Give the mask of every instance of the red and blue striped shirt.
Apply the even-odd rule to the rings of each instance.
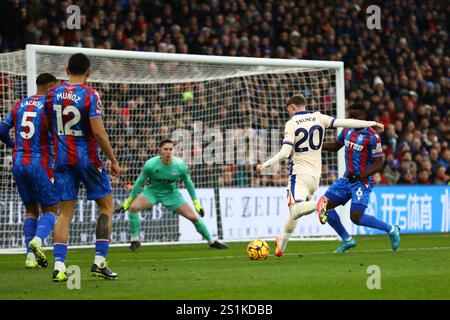
[[[52,137],[49,132],[48,128],[47,119],[45,112],[45,96],[41,95],[35,95],[19,100],[18,100],[3,121],[8,125],[10,129],[14,127],[15,139],[13,154],[13,165],[39,165],[45,167],[53,167]]]
[[[46,96],[45,107],[47,113],[51,124],[54,140],[55,165],[63,165],[94,164],[100,167],[102,164],[99,155],[98,145],[94,136],[90,123],[90,119],[102,117],[102,107],[99,95],[95,90],[83,84],[72,84],[64,82],[49,89]]]
[[[337,138],[338,142],[345,145],[345,155],[346,171],[344,176],[355,173],[356,174],[360,174],[372,165],[373,157],[383,156],[381,141],[380,137],[374,129],[370,128],[366,128],[358,131],[354,129],[344,128]],[[361,180],[364,183],[373,182],[372,176]]]

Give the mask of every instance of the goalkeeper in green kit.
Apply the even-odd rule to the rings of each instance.
[[[194,185],[189,174],[187,165],[179,158],[173,156],[174,144],[171,140],[167,139],[160,143],[160,155],[147,160],[141,173],[133,186],[130,196],[122,205],[122,209],[129,212],[129,225],[132,238],[131,241],[130,252],[135,252],[140,246],[139,235],[140,221],[139,212],[148,209],[160,202],[169,210],[177,213],[191,221],[194,225],[197,231],[207,240],[210,247],[218,249],[228,249],[226,245],[218,241],[213,241],[209,231],[201,218],[204,216],[204,212],[197,198]],[[182,178],[192,200],[198,215],[194,212],[179,192],[178,184],[179,178]],[[152,182],[144,188],[143,192],[138,194],[148,179]]]

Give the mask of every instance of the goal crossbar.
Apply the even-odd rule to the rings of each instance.
[[[40,73],[51,72],[59,80],[67,79],[66,68],[69,57],[75,53],[83,53],[90,57],[92,68],[88,84],[99,92],[105,105],[105,123],[118,156],[126,169],[120,179],[112,181],[116,200],[120,201],[129,194],[127,189],[134,181],[143,163],[147,158],[156,154],[156,142],[166,137],[186,141],[192,146],[190,169],[201,199],[210,205],[201,204],[218,217],[211,215],[212,235],[226,240],[239,239],[278,232],[272,222],[246,224],[250,219],[246,207],[240,208],[240,196],[254,197],[255,216],[267,209],[264,219],[271,219],[286,210],[278,208],[278,197],[268,198],[263,207],[253,187],[284,187],[287,165],[283,164],[284,171],[267,179],[256,177],[248,164],[254,164],[249,159],[264,161],[264,157],[278,151],[287,115],[283,106],[289,97],[300,92],[306,96],[309,110],[317,110],[338,118],[343,118],[345,113],[344,64],[340,61],[331,61],[213,56],[34,45],[27,45],[26,50],[0,55],[0,75],[3,85],[2,105],[10,105],[19,98],[36,93],[35,79]],[[24,242],[21,236],[22,211],[20,202],[10,173],[4,171],[0,180],[0,243],[5,243],[0,248],[16,248]],[[143,213],[142,242],[171,243],[197,239],[190,233],[194,229],[168,213],[156,210]],[[71,230],[74,241],[71,245],[88,244],[93,237],[92,226],[95,221],[96,207],[80,200]],[[342,175],[344,170],[343,154],[324,155],[324,177],[329,173]],[[129,235],[126,215],[117,216],[115,233],[112,241],[124,243]],[[213,154],[218,154],[221,162],[214,160],[213,165],[201,165],[211,146],[217,146]],[[299,232],[309,237],[315,235],[314,223],[307,222]],[[11,154],[1,145],[0,153],[6,169]],[[235,207],[227,213],[229,203],[222,207],[224,200],[233,198]],[[334,139],[336,131],[330,130],[324,140]],[[245,192],[237,191],[242,187],[247,188]],[[238,214],[243,209],[246,215]],[[264,193],[271,191],[261,188]]]

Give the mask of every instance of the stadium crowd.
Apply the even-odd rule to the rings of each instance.
[[[386,157],[385,166],[382,172],[375,175],[377,184],[448,184],[450,179],[449,115],[450,95],[450,58],[448,40],[448,18],[450,7],[443,1],[419,1],[395,0],[383,1],[381,7],[381,29],[368,30],[366,8],[363,1],[251,0],[211,1],[105,0],[57,1],[53,0],[7,0],[0,3],[0,52],[20,50],[30,43],[80,47],[161,52],[294,59],[340,60],[345,62],[346,103],[362,102],[367,114],[367,119],[383,122],[387,130],[381,136]],[[194,93],[193,102],[180,101],[180,107],[187,105],[191,112],[176,111],[177,106],[171,106],[172,111],[143,95],[130,101],[125,98],[133,86],[124,85],[117,86],[99,85],[98,89],[104,98],[107,130],[121,130],[113,142],[130,180],[113,182],[129,186],[135,179],[145,159],[157,153],[157,141],[168,134],[167,126],[159,127],[162,123],[173,122],[173,127],[179,127],[177,121],[188,123],[195,117],[196,108],[204,107],[201,94]],[[284,186],[286,179],[282,176],[255,178],[250,165],[219,166],[209,165],[192,167],[194,181],[199,187],[208,185],[210,176],[218,176],[218,185]],[[271,123],[258,120],[261,128],[281,127],[286,119],[283,109],[272,105],[258,119],[270,119]],[[66,7],[72,3],[81,7],[81,30],[69,30],[66,26]],[[328,183],[336,179],[336,172],[324,165],[324,175]],[[233,100],[234,109],[221,112],[234,112],[239,119],[239,105],[242,100]],[[0,79],[0,94],[8,94],[7,81]],[[139,159],[137,168],[128,168],[131,159]],[[181,120],[171,118],[172,112],[187,116]],[[8,106],[1,106],[0,116],[6,114]],[[159,92],[157,86],[148,92]],[[147,115],[150,120],[138,122]],[[138,114],[132,110],[147,110]],[[142,139],[139,133],[149,138]],[[220,123],[223,128],[228,123]]]

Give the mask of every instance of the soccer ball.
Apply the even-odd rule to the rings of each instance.
[[[269,254],[269,246],[266,241],[258,239],[259,240],[254,240],[249,243],[247,247],[247,253],[250,259],[253,260],[266,260]]]

